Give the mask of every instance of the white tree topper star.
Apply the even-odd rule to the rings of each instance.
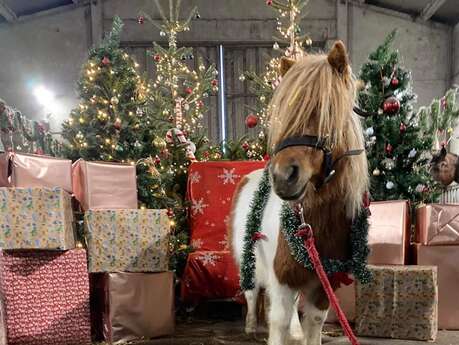
[[[223,174],[217,176],[223,180],[223,184],[229,184],[227,183],[234,184],[237,182],[235,180],[241,177],[240,176],[240,175],[235,174],[235,168],[229,169],[227,169],[223,168]]]

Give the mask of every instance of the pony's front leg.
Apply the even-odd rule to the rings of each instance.
[[[274,276],[268,289],[270,289],[269,294],[271,302],[269,314],[269,334],[268,345],[286,345],[287,337],[289,333],[289,327],[293,311],[295,294],[293,290],[286,285],[281,285]]]
[[[305,338],[305,345],[321,345],[321,339],[322,329],[325,321],[327,317],[328,308],[322,309],[318,308],[315,304],[309,301],[305,301],[305,304],[303,308],[303,319],[302,321],[303,331]]]
[[[257,329],[257,309],[256,311],[259,288],[260,287],[256,287],[252,290],[248,290],[244,292],[247,304],[247,311],[245,327],[245,332],[248,334],[256,333]]]

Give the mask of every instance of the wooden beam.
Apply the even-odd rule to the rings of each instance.
[[[419,17],[424,21],[428,21],[437,11],[446,1],[447,0],[431,0],[423,9],[420,14]]]
[[[3,1],[5,0],[0,0],[0,15],[4,17],[8,22],[13,22],[17,20],[17,16],[13,10]]]

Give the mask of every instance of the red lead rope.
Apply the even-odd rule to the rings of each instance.
[[[315,246],[312,227],[303,221],[296,234],[296,235],[304,239],[304,245],[308,253],[310,259],[322,285],[333,308],[345,333],[352,345],[359,345],[359,342],[354,334],[344,313],[341,308],[327,276],[322,265],[319,254]]]

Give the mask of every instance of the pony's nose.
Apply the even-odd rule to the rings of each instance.
[[[299,169],[298,165],[294,164],[286,168],[286,180],[287,184],[291,185],[296,183],[298,181],[299,175]]]
[[[293,186],[298,182],[299,176],[299,166],[296,164],[292,164],[285,167],[274,169],[273,174],[273,179],[275,184],[282,189],[287,189]]]

